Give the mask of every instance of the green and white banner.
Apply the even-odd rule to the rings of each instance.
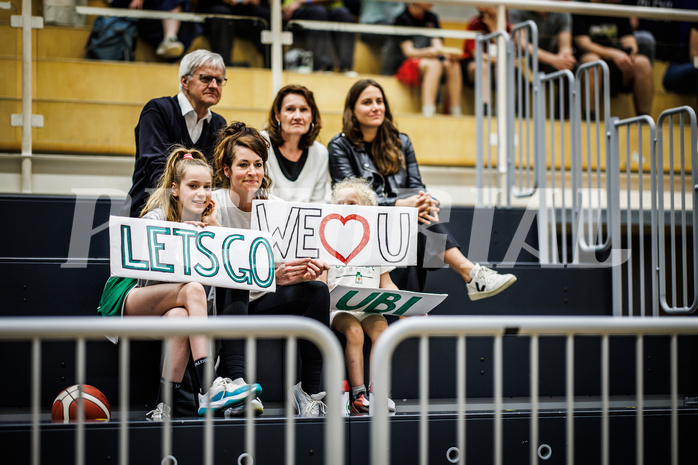
[[[330,310],[357,311],[369,313],[377,313],[385,315],[408,316],[426,315],[446,298],[448,294],[434,294],[386,289],[376,289],[358,288],[340,285],[335,287],[331,292]]]
[[[206,285],[254,290],[275,291],[274,261],[271,243],[271,235],[266,232],[218,227],[198,227],[184,223],[112,216],[109,223],[111,275],[167,282],[199,282]]]

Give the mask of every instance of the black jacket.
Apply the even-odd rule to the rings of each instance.
[[[200,137],[196,144],[192,142],[176,96],[158,98],[151,100],[144,106],[135,130],[136,150],[135,163],[131,189],[121,214],[133,217],[138,217],[151,191],[156,188],[160,177],[163,172],[168,157],[168,153],[172,146],[179,144],[187,148],[194,148],[199,150],[204,154],[211,165],[213,165],[213,155],[217,140],[217,132],[227,124],[223,117],[213,112],[211,120],[205,123]]]
[[[416,193],[420,190],[426,190],[421,178],[413,147],[408,136],[403,133],[399,135],[406,167],[391,175],[383,176],[376,167],[371,156],[364,147],[359,148],[352,145],[342,133],[335,136],[328,145],[330,174],[333,183],[340,181],[348,177],[359,177],[367,179],[378,196],[378,205],[383,206],[392,206],[398,198],[408,197]]]

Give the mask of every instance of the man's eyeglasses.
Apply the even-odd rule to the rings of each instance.
[[[216,84],[220,87],[226,86],[227,80],[228,79],[216,77],[206,74],[199,74],[198,77],[201,82],[207,85],[209,85],[215,78]]]

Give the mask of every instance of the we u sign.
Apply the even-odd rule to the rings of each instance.
[[[323,205],[254,200],[252,211],[252,228],[271,233],[273,250],[276,262],[284,262],[299,258],[321,259],[331,265],[391,266],[407,266],[416,264],[417,211],[413,208]]]

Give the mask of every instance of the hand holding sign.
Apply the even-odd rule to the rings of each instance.
[[[290,285],[305,281],[316,280],[325,270],[330,269],[328,265],[321,261],[308,258],[303,258],[290,261],[283,264],[278,267],[275,272],[277,285]]]

